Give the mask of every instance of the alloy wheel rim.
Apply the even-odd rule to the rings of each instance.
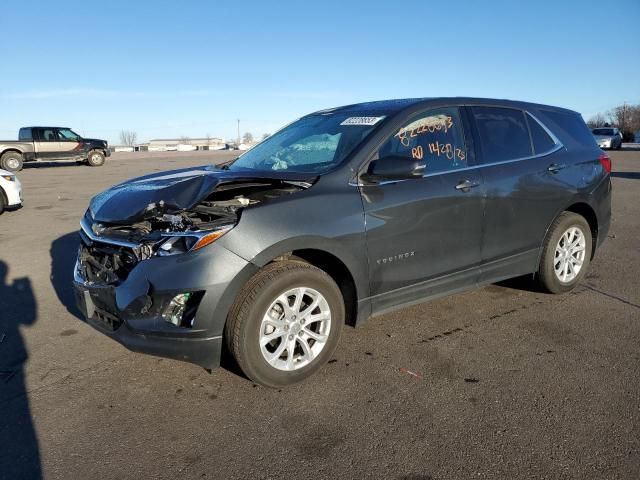
[[[16,169],[19,167],[19,163],[17,159],[11,158],[9,158],[7,162],[7,166],[11,169]]]
[[[568,283],[574,280],[578,275],[582,268],[584,262],[586,251],[586,238],[580,227],[572,226],[565,231],[560,238],[555,249],[554,262],[554,271],[557,278],[563,283]]]
[[[99,156],[101,155],[95,154],[92,157],[92,161],[95,162],[99,162],[101,157]]]
[[[279,295],[270,305],[264,315],[260,326],[259,345],[264,359],[271,367],[284,371],[293,371],[309,365],[325,349],[330,333],[332,320],[330,307],[325,297],[317,290],[307,287],[296,287],[288,290]]]

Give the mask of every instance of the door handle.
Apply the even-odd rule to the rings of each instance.
[[[567,167],[567,165],[565,164],[557,164],[553,163],[549,165],[547,169],[549,173],[556,173],[561,170]]]
[[[473,182],[469,180],[465,180],[460,182],[454,187],[458,190],[460,190],[464,192],[468,192],[473,188],[478,186],[481,184],[478,182]]]

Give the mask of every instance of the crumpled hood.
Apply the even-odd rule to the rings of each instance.
[[[597,141],[602,140],[608,140],[612,139],[617,135],[594,135],[594,137]]]
[[[158,214],[158,212],[174,213],[192,208],[205,199],[222,183],[231,183],[246,181],[282,181],[313,182],[316,177],[309,174],[270,172],[240,172],[220,169],[211,165],[189,168],[157,173],[131,179],[116,185],[97,195],[91,200],[89,208],[94,221],[117,224],[133,223]]]

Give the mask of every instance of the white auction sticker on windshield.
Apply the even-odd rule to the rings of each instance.
[[[340,125],[352,125],[369,126],[374,125],[385,117],[375,117],[361,116],[359,117],[350,117],[344,120]]]

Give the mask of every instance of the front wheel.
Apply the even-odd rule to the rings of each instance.
[[[256,383],[273,388],[289,385],[303,380],[312,375],[327,362],[337,346],[345,316],[344,302],[339,288],[329,275],[316,267],[300,261],[282,261],[269,264],[252,277],[239,295],[230,312],[225,329],[227,346],[245,375]]]
[[[95,167],[102,166],[105,162],[105,157],[103,153],[97,150],[90,151],[87,160],[87,162],[90,166]]]
[[[589,266],[593,247],[591,229],[584,217],[574,213],[565,211],[556,218],[549,230],[544,244],[538,272],[538,279],[542,287],[552,293],[563,293],[572,290],[584,277]]]

